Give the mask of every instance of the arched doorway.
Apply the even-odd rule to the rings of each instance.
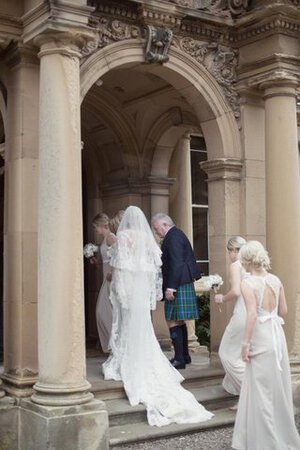
[[[175,150],[181,146],[181,141],[187,133],[197,133],[203,136],[206,143],[208,160],[240,158],[241,153],[239,132],[236,121],[220,87],[204,67],[178,49],[172,48],[169,53],[170,59],[165,65],[144,63],[143,43],[136,40],[128,40],[109,45],[91,55],[82,63],[81,70],[82,117],[83,163],[85,178],[85,214],[88,219],[85,240],[91,237],[91,217],[101,209],[110,214],[131,204],[139,205],[148,217],[159,210],[168,212],[170,205],[174,216],[174,206],[169,201],[171,186],[178,183],[178,173],[180,165],[174,161]],[[218,251],[215,246],[221,245],[223,250],[227,236],[226,232],[219,233],[214,223],[216,219],[213,214],[210,224],[210,257],[224,270],[226,257],[215,257]],[[87,314],[92,318],[96,300],[97,287],[88,274],[88,309]],[[210,190],[209,199],[212,208],[220,206],[215,189]],[[87,324],[88,330],[96,330],[95,326]],[[177,209],[180,217],[180,204]],[[238,217],[239,203],[236,207]]]

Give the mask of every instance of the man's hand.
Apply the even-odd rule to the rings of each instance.
[[[173,300],[175,299],[174,292],[168,289],[165,292],[165,296],[167,300]]]

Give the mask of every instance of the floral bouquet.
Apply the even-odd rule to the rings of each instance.
[[[94,255],[98,250],[98,246],[92,243],[89,243],[84,246],[83,253],[86,258],[90,258],[94,256]]]
[[[223,281],[221,276],[217,274],[213,275],[205,276],[201,277],[201,283],[204,289],[204,290],[208,291],[210,290],[214,290],[214,292],[217,292],[223,284]]]

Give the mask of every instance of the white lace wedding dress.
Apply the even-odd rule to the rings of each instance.
[[[257,303],[257,319],[251,339],[250,354],[250,362],[246,364],[245,372],[241,390],[234,430],[232,448],[236,450],[300,450],[300,439],[295,424],[294,417],[289,359],[284,332],[282,328],[283,320],[278,314],[278,305],[281,282],[276,276],[269,274],[265,277],[250,276],[245,280],[253,290]],[[276,300],[276,306],[273,311],[269,312],[263,308],[264,295],[267,290],[271,290]]]
[[[117,234],[117,243],[112,254],[111,263],[113,270],[113,277],[110,296],[113,307],[113,322],[111,339],[110,343],[112,354],[102,367],[105,380],[122,380],[131,406],[141,403],[146,404],[148,421],[150,425],[162,426],[172,423],[192,423],[206,421],[214,415],[201,406],[192,394],[180,385],[183,379],[179,372],[171,365],[163,353],[154,333],[151,318],[151,309],[155,309],[156,300],[161,297],[160,264],[161,266],[160,250],[155,241],[149,226],[141,210],[135,207],[129,207],[124,215]]]

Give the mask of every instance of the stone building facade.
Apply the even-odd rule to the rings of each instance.
[[[238,234],[265,242],[272,258],[272,266],[285,285],[289,310],[285,328],[289,346],[296,397],[300,374],[300,190],[299,161],[300,23],[300,0],[0,0],[0,149],[2,160],[0,164],[1,235],[3,245],[4,369],[0,394],[1,420],[6,426],[5,439],[11,439],[12,448],[39,450],[50,442],[53,448],[63,448],[58,437],[70,440],[68,449],[107,448],[107,413],[102,402],[94,400],[86,379],[85,326],[93,335],[94,283],[88,269],[85,273],[85,289],[82,254],[83,239],[92,240],[91,219],[100,209],[112,214],[130,204],[140,206],[148,217],[158,212],[168,212],[193,240],[196,219],[192,214],[191,176],[198,168],[190,166],[191,139],[203,139],[207,156],[198,170],[206,173],[208,184],[208,239],[209,271],[226,277],[226,241],[232,235]],[[211,348],[215,353],[231,312],[230,307],[221,313],[211,304]],[[164,337],[160,309],[155,320],[157,333]],[[88,435],[90,448],[83,446]]]

